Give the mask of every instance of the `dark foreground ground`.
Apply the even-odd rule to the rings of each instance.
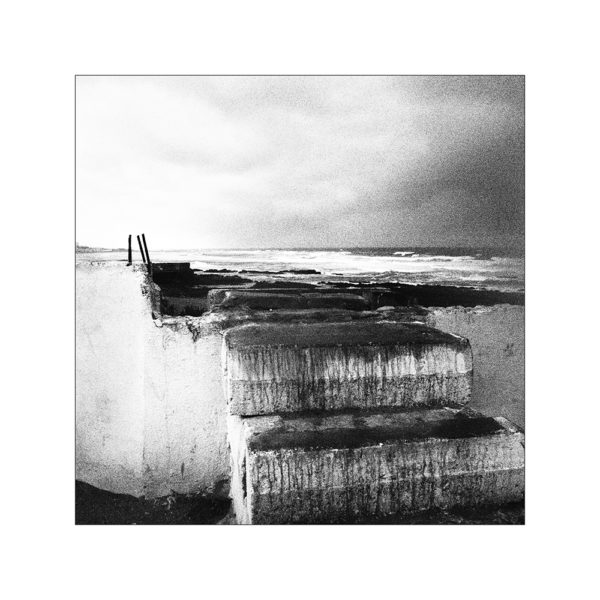
[[[111,493],[76,480],[76,524],[216,524],[228,515],[230,504],[228,500],[198,495],[175,495],[154,500],[147,500],[128,495]]]
[[[199,495],[176,495],[154,500],[146,500],[127,495],[115,494],[101,490],[85,483],[76,481],[76,524],[148,524],[162,525],[185,524],[232,524],[229,500]],[[416,515],[400,517],[396,516],[377,522],[384,524],[524,524],[524,504],[518,503],[497,507],[488,507],[477,509],[464,509],[452,511],[430,511]]]

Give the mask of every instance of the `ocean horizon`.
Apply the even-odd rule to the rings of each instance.
[[[283,248],[149,250],[152,262],[189,262],[192,269],[205,271],[226,269],[234,272],[247,271],[269,271],[272,278],[274,270],[280,279],[300,278],[308,282],[334,281],[338,282],[428,284],[432,285],[467,286],[482,289],[505,291],[524,291],[524,280],[525,262],[523,252],[514,248],[450,246],[399,246],[395,247]],[[78,262],[88,260],[127,260],[127,252],[123,249],[109,250],[103,249],[95,251],[78,251],[76,257]],[[298,275],[292,271],[312,270],[316,273]],[[134,247],[134,260],[141,260],[138,250]]]

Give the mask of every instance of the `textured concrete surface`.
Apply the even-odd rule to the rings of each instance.
[[[357,522],[424,510],[469,507],[522,501],[524,494],[524,437],[522,432],[503,418],[492,419],[469,411],[460,412],[448,408],[404,412],[325,414],[318,416],[297,416],[229,417],[229,432],[233,467],[232,496],[237,523],[262,523]]]
[[[226,404],[220,367],[222,338],[220,331],[203,322],[199,330],[190,329],[185,319],[164,319],[161,329],[156,327],[155,333],[146,343],[147,353],[144,386],[145,405],[144,420],[144,489],[146,497],[157,497],[173,493],[195,493],[199,492],[218,493],[229,479],[229,455],[226,439]]]
[[[525,306],[498,305],[497,306],[468,308],[458,307],[430,309],[427,323],[444,331],[456,333],[469,339],[473,353],[474,374],[471,407],[491,416],[501,415],[523,427],[525,426]]]
[[[420,322],[424,323],[426,316],[410,308],[402,307],[384,311],[357,311],[325,308],[319,309],[286,309],[257,311],[242,307],[235,309],[222,311],[218,310],[207,313],[204,317],[214,322],[218,322],[223,330],[245,324],[272,323],[337,323],[363,320],[367,322],[384,321],[409,322]]]
[[[472,375],[471,351],[467,340],[415,323],[373,322],[354,322],[350,323],[273,324],[247,325],[233,328],[226,332],[223,349],[227,397],[230,414],[250,415],[309,410],[333,410],[347,408],[435,406],[459,406],[469,401]]]

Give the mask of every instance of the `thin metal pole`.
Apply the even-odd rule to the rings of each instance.
[[[132,249],[131,238],[132,238],[131,234],[129,234],[128,239],[128,261],[127,265],[129,266],[132,265]]]
[[[137,239],[141,255],[142,255],[143,262],[146,264],[147,261],[146,260],[143,249],[141,240],[139,235],[137,235]]]
[[[142,237],[143,245],[145,250],[146,260],[149,266],[150,264],[151,266],[151,261],[149,255],[148,248],[146,242],[145,235],[146,234],[142,233]]]

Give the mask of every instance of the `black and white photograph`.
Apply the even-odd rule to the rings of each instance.
[[[75,507],[77,524],[289,525],[293,524],[462,525],[523,525],[525,518],[525,75],[462,75],[78,75],[75,79],[76,270]]]
[[[598,142],[597,7],[588,0],[499,3],[383,0],[240,1],[32,0],[5,6],[1,23],[2,77],[3,333],[2,436],[3,598],[110,600],[192,598],[356,600],[404,597],[443,600],[590,598],[596,596],[597,432],[597,201]]]

